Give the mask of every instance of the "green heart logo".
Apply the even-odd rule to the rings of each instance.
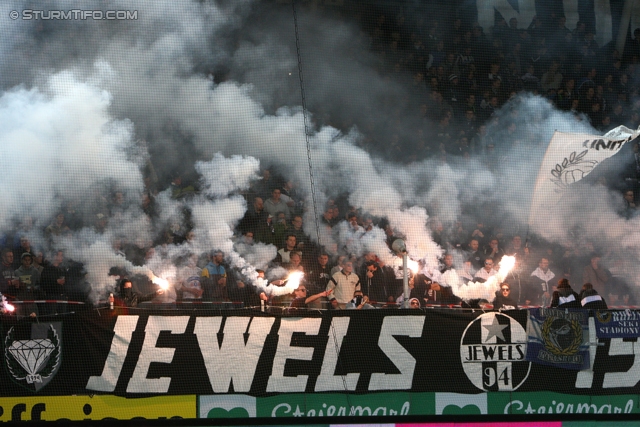
[[[237,407],[239,408],[234,408],[230,410],[226,410],[222,408],[214,408],[209,411],[206,418],[249,418],[249,412],[244,408]]]
[[[474,405],[467,405],[461,408],[461,407],[454,405],[448,405],[442,410],[442,415],[472,415],[481,414],[481,410],[478,406]]]

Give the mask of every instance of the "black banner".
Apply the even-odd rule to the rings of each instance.
[[[126,314],[117,311],[102,310],[66,315],[63,321],[50,322],[29,320],[18,321],[13,317],[2,317],[3,366],[0,379],[3,385],[0,391],[2,397],[40,395],[109,394],[124,396],[245,394],[260,397],[290,393],[349,393],[360,394],[385,391],[446,392],[470,394],[505,391],[550,391],[574,394],[632,394],[640,392],[640,364],[634,351],[635,338],[596,338],[594,329],[589,346],[589,368],[578,372],[526,361],[529,313],[525,310],[498,312],[465,312],[453,310],[382,310],[325,312],[303,317],[279,316],[248,310],[233,310],[217,315],[188,311],[130,311]],[[589,327],[595,328],[592,317]]]

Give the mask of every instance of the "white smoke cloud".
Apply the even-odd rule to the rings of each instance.
[[[250,245],[243,243],[235,243],[235,250],[246,263],[258,269],[265,270],[268,268],[269,264],[277,255],[277,250],[275,246],[262,243],[257,243]]]
[[[259,165],[259,161],[253,157],[244,158],[241,156],[231,156],[231,158],[226,158],[219,153],[216,153],[211,161],[207,162],[196,162],[195,167],[197,172],[201,175],[201,179],[204,183],[202,191],[205,195],[216,197],[221,197],[225,196],[231,192],[241,190],[247,190],[253,181],[258,179]]]
[[[383,229],[375,226],[370,230],[366,232],[361,227],[358,231],[354,231],[347,221],[342,221],[334,227],[337,241],[341,242],[347,253],[360,257],[370,252],[375,252],[385,263],[390,263],[393,257],[386,243],[386,235]]]
[[[407,97],[406,87],[375,72],[375,59],[361,41],[357,26],[301,14],[303,54],[310,114],[309,154],[295,68],[297,62],[289,34],[281,30],[282,15],[275,13],[256,23],[254,2],[197,2],[179,3],[162,1],[137,4],[139,20],[130,22],[71,21],[67,22],[11,22],[12,36],[0,38],[0,82],[5,91],[0,98],[0,165],[6,175],[0,193],[4,208],[0,215],[0,229],[8,230],[17,216],[32,215],[39,227],[45,226],[64,200],[80,200],[91,215],[98,195],[108,199],[113,188],[123,191],[134,205],[144,188],[140,160],[150,155],[165,179],[170,171],[194,168],[201,180],[204,197],[174,201],[169,190],[158,194],[155,230],[133,205],[118,219],[111,218],[103,236],[84,229],[68,247],[70,257],[86,263],[90,281],[98,292],[108,285],[107,264],[131,267],[110,248],[110,239],[120,235],[132,240],[152,240],[159,231],[183,224],[184,208],[190,210],[197,239],[189,246],[170,245],[150,263],[156,269],[171,273],[165,265],[189,253],[220,249],[228,253],[228,260],[250,278],[255,278],[253,267],[264,266],[275,253],[273,246],[234,247],[233,230],[246,211],[246,202],[234,193],[246,189],[257,175],[259,165],[273,167],[298,184],[307,208],[312,206],[308,156],[313,166],[318,219],[328,199],[347,194],[349,204],[377,217],[384,218],[405,238],[409,255],[435,268],[442,251],[433,241],[426,224],[432,217],[449,225],[457,220],[482,216],[512,231],[526,232],[530,201],[541,158],[554,130],[595,134],[594,130],[568,113],[559,113],[544,99],[524,95],[503,109],[489,133],[501,157],[461,161],[424,160],[405,165],[382,158],[381,153],[358,146],[364,136],[354,127],[348,134],[321,124],[340,121],[342,112],[388,124],[384,112],[375,111],[381,100]],[[639,265],[638,223],[620,218],[615,194],[587,185],[575,187],[575,196],[550,216],[554,229],[568,230],[563,234],[547,234],[543,228],[528,231],[560,244],[576,238],[567,231],[581,229],[580,242],[593,242],[615,249],[609,259],[622,258],[627,266]],[[339,230],[332,234],[319,225],[320,243],[333,254],[347,243],[356,254],[374,250],[381,257],[389,256],[384,232],[377,228],[357,240]],[[231,80],[215,85],[205,74],[217,67],[227,67]],[[9,25],[9,11],[23,9],[18,2],[0,4],[0,22]],[[317,241],[313,212],[305,212],[305,231]],[[141,157],[130,155],[138,139],[146,140],[150,150]],[[507,121],[517,122],[518,136],[508,135],[505,130]],[[396,121],[414,132],[414,115]],[[130,2],[109,2],[114,9],[132,9]],[[72,7],[72,2],[49,2],[50,9]],[[630,267],[624,276],[637,281],[638,272]],[[417,150],[410,139],[403,148],[409,152]],[[44,245],[44,240],[34,231],[33,241]],[[238,29],[246,32],[239,42]]]
[[[133,194],[142,192],[142,178],[138,164],[134,163],[127,158],[125,150],[133,144],[133,124],[127,120],[115,120],[107,113],[112,100],[110,95],[99,88],[78,80],[72,72],[62,72],[52,76],[45,81],[43,86],[30,89],[18,87],[4,93],[0,99],[0,146],[2,150],[0,166],[6,173],[0,193],[4,207],[0,217],[0,228],[6,229],[13,218],[29,214],[41,225],[46,225],[65,199],[87,198],[97,186],[112,185]]]

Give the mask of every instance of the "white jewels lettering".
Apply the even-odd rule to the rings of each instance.
[[[304,360],[311,361],[314,349],[313,347],[300,347],[291,345],[292,336],[294,332],[303,332],[310,335],[317,335],[320,328],[322,319],[306,318],[297,318],[291,319],[283,318],[278,333],[279,339],[276,354],[274,358],[273,365],[272,374],[269,378],[267,385],[267,392],[304,392],[307,385],[308,375],[301,375],[293,377],[288,377],[284,375],[286,360],[291,359]]]
[[[270,331],[275,319],[264,317],[255,318],[245,317],[230,317],[226,319],[223,335],[222,346],[218,346],[217,334],[222,321],[222,317],[197,317],[194,332],[204,359],[210,382],[215,393],[225,393],[229,392],[232,380],[235,392],[249,392],[264,343]],[[244,339],[244,334],[251,320],[251,324],[246,345]]]
[[[384,319],[378,343],[379,347],[396,366],[401,373],[397,374],[373,373],[369,385],[369,390],[399,390],[411,388],[416,361],[414,357],[394,338],[394,335],[402,335],[417,338],[421,336],[423,327],[425,320],[425,316],[419,316],[399,317],[391,316]]]
[[[525,359],[526,349],[526,344],[505,344],[503,345],[467,345],[468,356],[465,358],[465,362],[480,362],[503,361],[521,361]]]
[[[185,332],[189,318],[188,316],[177,316],[173,317],[157,316],[150,316],[145,329],[145,337],[142,349],[136,367],[127,387],[127,393],[167,393],[169,389],[171,377],[164,377],[152,379],[147,378],[149,368],[152,362],[171,363],[175,352],[175,348],[158,348],[156,345],[161,331],[168,331],[174,334],[182,334]]]

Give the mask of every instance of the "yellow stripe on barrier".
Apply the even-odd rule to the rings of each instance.
[[[48,396],[13,398],[0,398],[0,422],[37,420],[52,421],[64,419],[74,421],[111,419],[124,420],[137,418],[146,419],[196,418],[196,395],[165,396],[133,399],[109,395],[94,395],[93,397],[87,396]]]

